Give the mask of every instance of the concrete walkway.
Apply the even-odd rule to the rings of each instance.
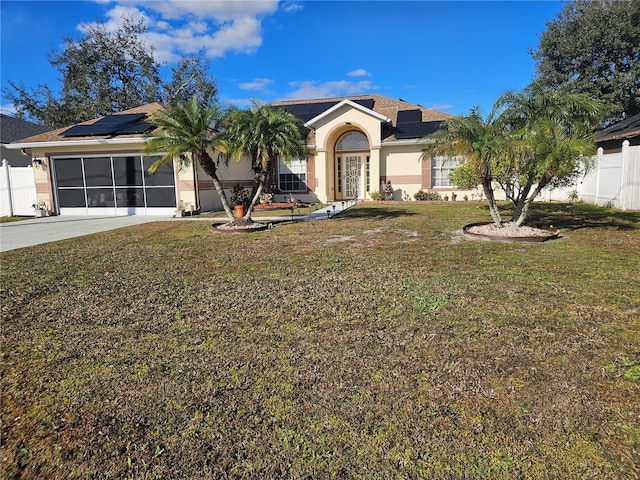
[[[38,218],[0,224],[0,248],[1,252],[43,244],[50,242],[141,224],[162,221],[208,221],[212,223],[223,223],[228,221],[227,216],[215,217],[203,217],[199,216],[179,218],[170,218],[158,216],[54,216],[50,217]],[[356,204],[352,202],[337,202],[306,215],[296,215],[294,211],[293,221],[322,220],[333,216]],[[258,217],[254,220],[261,222],[274,222],[292,221],[292,216],[281,216],[279,217]]]

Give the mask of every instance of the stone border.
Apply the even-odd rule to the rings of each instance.
[[[473,227],[491,224],[492,222],[479,222],[465,225],[462,230],[464,234],[472,238],[479,238],[493,241],[512,242],[528,242],[537,243],[544,242],[548,240],[555,239],[559,237],[560,232],[557,228],[550,226],[532,223],[526,224],[527,226],[551,232],[551,235],[543,236],[526,236],[520,237],[506,236],[488,235],[469,232],[468,230]]]
[[[249,233],[260,232],[270,228],[271,224],[254,224],[260,226],[255,226],[248,228],[244,228],[240,227],[236,228],[221,228],[213,224],[211,230],[215,233],[231,234],[244,233]]]

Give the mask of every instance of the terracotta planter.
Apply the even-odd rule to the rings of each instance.
[[[236,205],[234,208],[234,213],[237,219],[238,218],[243,218],[246,213],[246,206],[244,205]]]

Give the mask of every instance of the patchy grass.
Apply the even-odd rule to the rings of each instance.
[[[535,204],[534,218],[561,227],[563,238],[539,244],[503,243],[463,240],[461,226],[489,218],[485,206],[459,202],[455,204],[361,205],[329,221],[282,225],[260,233],[240,235],[213,234],[205,222],[158,222],[2,254],[1,396],[2,400],[1,476],[5,478],[432,478],[535,479],[636,478],[640,475],[640,288],[640,212],[621,212],[583,205]]]
[[[292,208],[256,208],[251,215],[252,218],[270,217],[288,217],[292,216]],[[323,208],[326,208],[326,205],[320,204],[316,204],[307,207],[293,208],[293,216],[303,216]],[[225,211],[216,211],[201,214],[197,217],[204,218],[216,218],[225,217]]]
[[[0,223],[8,223],[17,221],[28,220],[35,218],[36,217],[24,216],[3,216],[5,217],[0,217]]]

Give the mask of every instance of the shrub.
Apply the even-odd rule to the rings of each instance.
[[[241,185],[237,184],[232,188],[231,199],[234,205],[243,205],[248,206],[251,200],[250,196],[250,192]]]
[[[377,201],[381,201],[385,200],[385,196],[383,193],[377,192],[371,192],[370,195],[372,200]]]
[[[435,192],[431,192],[423,191],[422,190],[414,194],[414,198],[418,201],[432,201],[441,200],[441,197],[439,193]]]

